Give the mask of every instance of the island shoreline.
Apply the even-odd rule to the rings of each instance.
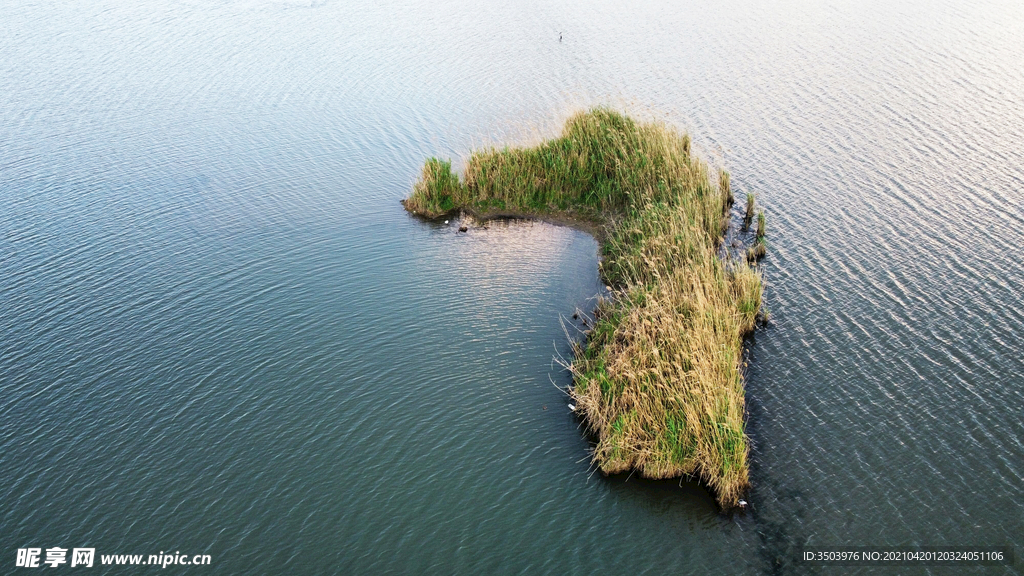
[[[574,343],[571,395],[575,410],[595,439],[593,462],[606,475],[635,471],[648,478],[696,477],[712,491],[722,509],[742,508],[749,481],[742,357],[743,341],[761,319],[762,280],[754,259],[719,256],[734,201],[727,172],[721,171],[714,186],[704,163],[690,155],[690,139],[661,124],[642,124],[611,110],[599,108],[575,114],[566,123],[561,136],[531,148],[489,149],[472,153],[462,177],[452,172],[450,160],[428,159],[411,195],[401,203],[412,215],[433,220],[460,212],[482,222],[500,219],[541,220],[586,232],[597,240],[602,256],[598,266],[603,281],[617,290],[615,300],[600,299],[587,330],[585,344]],[[764,247],[762,215],[756,244],[760,252]]]

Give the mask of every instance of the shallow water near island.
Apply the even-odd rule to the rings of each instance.
[[[1024,545],[1024,320],[1020,258],[1024,237],[1024,9],[1018,3],[829,2],[810,7],[794,2],[658,3],[630,8],[611,2],[499,5],[453,2],[369,4],[248,0],[223,2],[19,4],[5,7],[0,44],[0,563],[11,568],[17,547],[95,547],[98,554],[210,553],[216,574],[355,573],[803,573],[796,556],[802,545],[1017,545]],[[746,375],[752,459],[750,513],[726,517],[695,483],[602,477],[589,466],[586,439],[566,407],[568,336],[579,336],[570,316],[603,292],[593,237],[543,222],[498,222],[460,234],[450,225],[413,219],[399,206],[429,155],[460,159],[474,147],[550,137],[571,111],[600,103],[691,131],[698,154],[730,170],[735,193],[755,192],[767,212],[770,247],[764,266],[772,323],[750,339]]]

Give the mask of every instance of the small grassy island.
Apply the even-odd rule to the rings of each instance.
[[[446,161],[430,158],[404,207],[412,212],[432,219],[460,209],[480,218],[527,216],[571,223],[595,233],[602,246],[601,273],[617,297],[599,302],[585,344],[577,346],[571,369],[575,380],[571,394],[589,430],[597,436],[593,461],[606,475],[633,470],[650,479],[697,475],[715,493],[722,508],[733,508],[749,486],[741,361],[743,336],[753,330],[761,308],[762,284],[760,275],[747,261],[763,255],[763,214],[759,219],[758,254],[735,260],[721,246],[733,199],[727,172],[721,172],[714,186],[706,164],[690,155],[690,138],[664,125],[640,123],[606,108],[576,114],[566,122],[561,136],[531,148],[489,149],[472,153],[461,180]]]

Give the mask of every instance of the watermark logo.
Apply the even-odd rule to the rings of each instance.
[[[25,567],[34,568],[39,566],[41,548],[26,548],[24,549],[18,549],[17,554],[17,560],[16,567]]]
[[[56,568],[58,565],[66,563],[66,555],[68,550],[60,547],[56,547],[54,548],[50,548],[46,550],[46,558],[45,563],[50,565],[52,568]]]
[[[94,548],[75,548],[72,554],[71,567],[81,566],[92,567],[94,562],[95,550]]]
[[[182,554],[176,550],[173,554],[161,551],[158,555],[120,554],[100,555],[100,565],[157,565],[163,568],[174,565],[210,565],[212,561],[210,555],[194,555]],[[17,548],[16,567],[31,568],[37,568],[46,565],[55,568],[68,563],[68,549],[57,546],[45,549],[45,556],[43,548]],[[70,567],[93,567],[96,556],[96,548],[72,548],[70,558]]]
[[[16,561],[16,567],[34,568],[39,567],[43,552],[42,548],[22,548],[17,550]],[[75,567],[79,566],[92,567],[94,562],[95,548],[73,548],[70,566]],[[42,560],[42,564],[48,564],[52,569],[68,562],[67,557],[68,549],[59,547],[45,549],[45,560]]]

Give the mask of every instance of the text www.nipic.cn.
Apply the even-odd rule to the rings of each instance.
[[[55,568],[61,565],[68,564],[72,567],[93,567],[96,555],[95,548],[72,548],[69,562],[68,554],[69,549],[58,547],[44,549],[40,548],[21,548],[17,549],[16,567],[35,568],[45,564]],[[158,565],[164,568],[169,566],[192,565],[211,565],[211,555],[194,555],[180,554],[177,550],[173,554],[161,552],[157,555],[100,555],[100,565]]]

